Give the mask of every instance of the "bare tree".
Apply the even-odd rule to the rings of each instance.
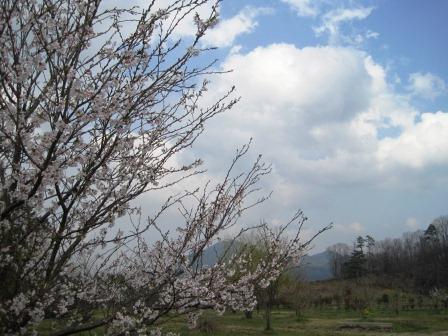
[[[263,196],[250,204],[244,203],[246,197],[256,191],[259,178],[268,173],[270,169],[258,159],[247,173],[233,176],[233,167],[247,153],[248,145],[239,150],[222,183],[168,198],[162,208],[145,221],[138,221],[128,230],[116,225],[116,219],[125,215],[136,221],[141,211],[130,203],[146,192],[158,192],[198,172],[200,160],[181,166],[170,166],[170,159],[192,145],[202,131],[207,120],[231,108],[236,102],[227,95],[210,106],[203,107],[202,98],[207,88],[205,76],[212,73],[212,64],[200,66],[193,59],[207,50],[201,47],[200,40],[217,21],[217,2],[206,18],[193,14],[210,0],[175,0],[159,10],[155,1],[148,1],[148,8],[102,8],[99,0],[3,0],[0,5],[0,241],[0,334],[32,334],[44,319],[52,318],[51,328],[54,335],[67,335],[103,327],[110,334],[136,333],[157,325],[166,313],[188,314],[193,324],[200,309],[214,309],[221,313],[228,307],[241,310],[254,308],[255,300],[253,292],[255,282],[267,284],[276,278],[287,260],[300,256],[303,246],[296,235],[289,241],[287,250],[279,245],[283,235],[270,235],[268,258],[253,270],[246,269],[247,259],[243,254],[209,267],[198,267],[202,252],[224,231],[230,228],[247,208],[264,201]],[[171,205],[178,205],[184,218],[173,235],[158,225],[159,219]],[[175,32],[180,23],[193,15],[197,33],[190,39],[177,41]],[[143,238],[148,229],[159,233],[160,238],[151,243]],[[230,275],[238,271],[242,275],[236,280]],[[301,217],[296,216],[292,222],[302,224]],[[135,28],[130,32],[124,32],[130,26]]]
[[[339,279],[343,277],[344,265],[348,260],[350,256],[350,252],[351,252],[350,248],[347,244],[341,243],[337,243],[327,248],[327,253],[329,253],[329,261],[331,270],[333,277]]]

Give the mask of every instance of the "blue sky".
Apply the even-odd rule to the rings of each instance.
[[[186,161],[195,157],[204,158],[207,174],[189,183],[194,184],[208,179],[219,180],[237,148],[253,137],[252,151],[247,163],[261,152],[274,171],[263,183],[266,192],[273,191],[272,199],[246,215],[241,225],[253,224],[264,218],[275,225],[285,221],[300,207],[310,219],[307,234],[332,221],[335,227],[316,242],[316,252],[335,242],[352,242],[356,236],[369,234],[378,239],[400,236],[403,232],[424,229],[436,216],[448,214],[446,192],[448,185],[448,48],[446,44],[448,1],[387,0],[369,1],[339,0],[224,0],[220,6],[221,22],[204,39],[204,45],[219,47],[210,56],[219,58],[218,70],[234,70],[228,74],[212,78],[210,90],[202,104],[212,103],[234,84],[242,99],[230,112],[215,118],[190,152],[178,159]],[[187,26],[178,34],[186,38],[193,33]]]

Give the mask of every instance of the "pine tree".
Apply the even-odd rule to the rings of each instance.
[[[350,278],[359,278],[367,273],[366,266],[366,257],[364,253],[364,248],[366,240],[363,237],[359,236],[356,241],[354,248],[349,260],[345,264],[345,277]]]

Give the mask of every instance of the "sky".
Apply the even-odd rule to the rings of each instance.
[[[205,102],[212,103],[234,85],[240,101],[233,109],[209,122],[205,131],[190,151],[184,153],[178,161],[187,161],[200,156],[208,173],[188,183],[219,180],[237,149],[252,139],[251,151],[246,160],[247,167],[260,154],[273,168],[272,173],[260,183],[266,193],[273,191],[272,197],[262,205],[250,211],[242,220],[241,225],[255,224],[263,219],[275,226],[286,221],[300,208],[309,219],[305,236],[321,227],[333,222],[333,229],[323,234],[314,244],[316,253],[337,242],[351,243],[359,235],[370,235],[377,239],[400,236],[404,232],[424,229],[438,216],[448,214],[446,191],[448,187],[448,47],[446,43],[448,1],[386,0],[369,1],[339,0],[224,0],[220,7],[220,22],[203,40],[203,46],[219,47],[208,56],[219,59],[216,70],[233,71],[212,78]],[[178,34],[187,39],[193,34],[191,26],[185,25]],[[141,201],[150,202],[149,195]]]

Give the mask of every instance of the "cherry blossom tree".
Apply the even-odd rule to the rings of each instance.
[[[221,313],[228,307],[239,310],[251,309],[255,306],[254,284],[267,284],[277,277],[285,262],[300,256],[306,245],[293,233],[285,246],[283,234],[272,234],[265,260],[249,271],[247,255],[235,255],[221,260],[213,266],[204,267],[200,261],[204,251],[225,231],[232,227],[245,210],[265,200],[264,196],[247,203],[248,196],[257,191],[259,178],[270,172],[259,157],[247,173],[234,175],[234,167],[248,151],[248,144],[238,150],[223,181],[215,187],[209,186],[172,196],[146,221],[140,220],[140,209],[131,202],[146,193],[158,193],[199,172],[201,160],[178,166],[172,163],[179,153],[190,147],[201,133],[207,120],[231,108],[237,101],[231,98],[232,87],[220,100],[206,107],[203,102],[208,82],[206,78],[213,73],[213,62],[198,67],[198,57],[209,50],[201,47],[200,40],[217,21],[218,3],[212,3],[210,13],[205,18],[195,14],[203,5],[210,5],[210,0],[173,0],[168,4],[149,0],[146,8],[108,8],[96,0],[3,0],[0,4],[0,261],[0,333],[9,335],[37,333],[44,319],[51,335],[67,335],[99,328],[112,335],[144,333],[157,327],[167,314],[187,314],[192,325],[202,309],[213,309]],[[171,206],[178,206],[184,220],[173,235],[159,226],[159,219]],[[182,22],[192,17],[197,31],[193,37],[182,40],[177,38],[176,31]],[[126,215],[136,220],[130,225],[118,225],[117,219]],[[300,212],[287,227],[305,222]],[[158,233],[159,239],[145,240],[148,232]]]

